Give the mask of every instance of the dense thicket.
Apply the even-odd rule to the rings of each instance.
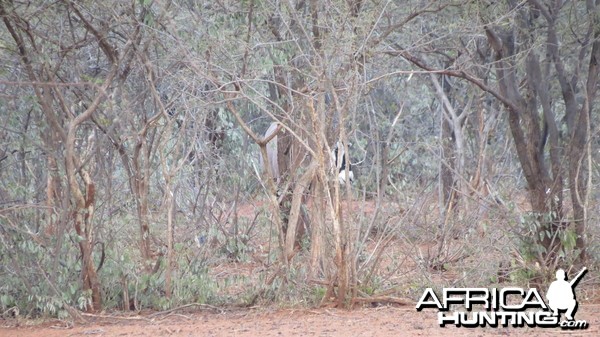
[[[598,257],[598,151],[598,83],[600,52],[600,7],[597,1],[426,1],[312,0],[176,1],[34,1],[0,0],[0,312],[68,315],[80,310],[164,308],[192,302],[222,305],[249,305],[268,301],[316,304],[333,301],[340,306],[384,296],[411,296],[447,271],[483,286],[504,282],[545,281],[557,266],[595,263]],[[357,178],[353,185],[339,183],[329,158],[337,141],[345,146]],[[269,150],[263,132],[276,121],[278,173],[258,159]]]

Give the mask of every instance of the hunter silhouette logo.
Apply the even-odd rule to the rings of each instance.
[[[546,294],[548,305],[544,300],[536,288],[525,289],[516,287],[496,288],[443,288],[441,299],[432,288],[427,288],[416,305],[416,310],[420,311],[424,308],[438,308],[438,322],[441,327],[448,325],[473,328],[478,327],[506,327],[510,326],[517,327],[537,327],[571,329],[587,329],[588,323],[584,320],[574,320],[574,315],[577,309],[575,287],[587,272],[587,268],[583,268],[571,281],[567,281],[567,276],[564,270],[560,269],[556,271],[556,280],[552,282]],[[560,321],[560,312],[565,312],[566,320]],[[476,306],[480,311],[473,310]]]
[[[561,311],[567,310],[565,315],[568,320],[574,320],[573,315],[575,314],[578,305],[574,289],[583,276],[587,273],[587,268],[584,267],[569,283],[566,279],[566,272],[562,269],[558,269],[556,272],[556,281],[552,282],[547,292],[548,305],[552,310],[554,316],[559,316]]]

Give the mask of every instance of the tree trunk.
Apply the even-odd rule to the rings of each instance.
[[[304,198],[304,194],[310,183],[313,180],[317,166],[316,162],[313,162],[302,176],[296,183],[292,195],[292,199],[288,219],[289,219],[287,227],[285,243],[285,253],[288,260],[292,258],[294,249],[297,243],[301,238],[298,237],[298,225],[302,220],[300,212],[301,205]]]
[[[556,236],[562,225],[557,217],[563,211],[559,208],[562,202],[556,202],[560,195],[558,189],[548,188],[553,184],[544,161],[544,141],[540,125],[538,109],[539,101],[547,98],[538,86],[541,76],[538,58],[532,50],[527,58],[525,66],[527,83],[525,96],[520,93],[519,82],[516,76],[517,67],[510,58],[514,56],[515,51],[512,33],[503,31],[497,32],[488,27],[486,33],[490,44],[496,55],[496,69],[500,92],[505,99],[504,103],[508,112],[509,125],[516,149],[518,158],[527,182],[529,199],[532,207],[532,215],[538,225],[535,239],[544,247],[544,251],[540,257],[541,263],[551,267],[562,244]],[[559,175],[554,177],[554,181],[559,181],[563,178]],[[542,107],[547,103],[543,102]]]
[[[595,24],[594,28],[594,41],[592,48],[588,71],[588,77],[586,85],[586,99],[580,110],[573,129],[569,130],[572,137],[569,168],[569,182],[573,207],[575,227],[577,236],[576,241],[576,247],[580,252],[580,261],[584,261],[586,258],[585,232],[587,220],[587,215],[586,210],[588,198],[588,185],[590,182],[590,140],[590,117],[598,88],[598,78],[600,71],[600,28],[598,27],[599,21],[597,10],[598,4],[589,9],[594,13],[590,19],[591,24]]]
[[[170,184],[170,181],[167,180],[167,187],[165,192],[166,196],[165,206],[167,207],[167,265],[165,279],[165,297],[170,300],[172,296],[172,284],[173,262],[174,254],[173,250],[174,240],[174,222],[175,200],[175,196]]]
[[[82,262],[81,275],[84,291],[91,291],[92,301],[92,307],[87,311],[97,311],[102,309],[102,300],[100,282],[95,267],[93,259],[93,247],[94,241],[93,232],[92,217],[94,209],[95,189],[94,184],[89,181],[86,184],[86,198],[84,207],[80,208],[79,207],[74,210],[74,224],[75,230],[78,236],[80,252],[82,257]]]
[[[322,267],[324,260],[324,240],[325,232],[324,228],[325,224],[325,212],[323,202],[324,202],[323,189],[323,183],[318,176],[315,176],[313,182],[314,194],[312,204],[313,208],[313,212],[311,212],[311,238],[309,279],[317,277],[319,269]]]

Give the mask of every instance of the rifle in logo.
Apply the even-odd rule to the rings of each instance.
[[[575,292],[574,290],[580,280],[587,273],[587,269],[585,266],[570,282],[566,280],[566,272],[562,269],[558,269],[556,272],[556,280],[552,282],[547,292],[548,305],[552,310],[554,316],[558,316],[560,315],[559,311],[566,311],[565,317],[569,320],[574,320],[573,316],[577,309],[578,304],[576,298]]]

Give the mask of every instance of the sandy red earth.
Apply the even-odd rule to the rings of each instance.
[[[171,313],[154,317],[150,314],[138,316],[126,316],[115,314],[96,315],[86,317],[87,322],[73,325],[67,322],[55,321],[34,324],[23,320],[16,328],[14,321],[0,320],[0,337],[24,337],[29,336],[52,337],[85,336],[257,336],[265,337],[270,336],[421,336],[435,337],[440,336],[600,336],[600,304],[582,304],[576,316],[577,320],[586,320],[589,325],[587,330],[562,330],[558,328],[473,328],[440,327],[437,323],[437,311],[427,309],[418,313],[413,306],[365,308],[351,310],[325,309],[272,310],[264,309],[218,312]]]

